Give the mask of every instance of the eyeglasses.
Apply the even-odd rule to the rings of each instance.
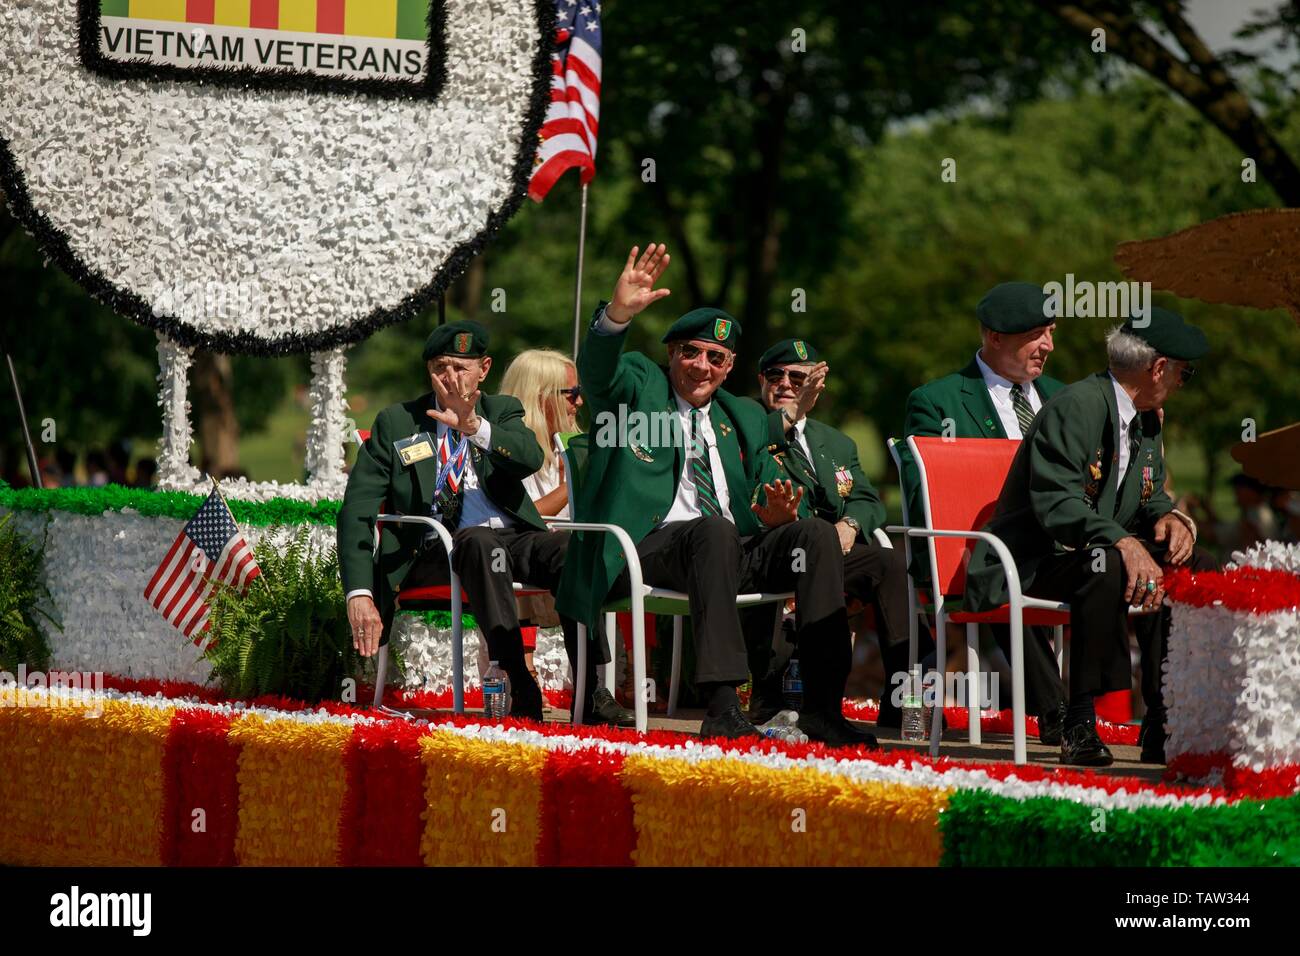
[[[766,382],[773,385],[780,383],[784,378],[788,378],[792,387],[796,389],[801,388],[808,376],[807,372],[783,368],[774,367],[763,370],[762,375]]]
[[[1180,380],[1181,384],[1185,384],[1194,376],[1196,369],[1188,364],[1180,368]]]
[[[581,386],[573,386],[575,387],[559,389],[559,393],[565,397],[569,402],[575,404],[581,396]]]
[[[702,353],[706,355],[711,366],[715,368],[723,368],[731,356],[731,352],[705,348],[688,343],[684,343],[679,346],[679,352],[684,361],[693,361]]]

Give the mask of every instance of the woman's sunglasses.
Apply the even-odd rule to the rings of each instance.
[[[569,402],[575,404],[581,396],[581,386],[573,386],[575,387],[559,389],[559,393],[565,397]]]
[[[780,383],[783,378],[788,378],[792,387],[796,389],[801,388],[807,378],[808,372],[791,369],[777,368],[765,369],[762,374],[767,383],[774,385]]]

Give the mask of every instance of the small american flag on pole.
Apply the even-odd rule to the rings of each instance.
[[[585,186],[594,176],[598,126],[602,55],[600,20],[601,4],[592,0],[557,0],[556,52],[552,54],[551,100],[540,134],[541,141],[529,186],[529,196],[540,203],[562,174],[575,166],[581,170],[581,181]]]
[[[169,622],[186,636],[191,638],[208,630],[209,607],[207,600],[218,583],[231,585],[242,590],[261,573],[250,548],[237,526],[226,502],[215,487],[195,515],[183,528],[154,574],[144,592],[144,596]]]

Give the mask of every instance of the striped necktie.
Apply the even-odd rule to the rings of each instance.
[[[691,411],[691,437],[692,441],[691,472],[696,491],[698,507],[702,516],[707,517],[721,515],[721,508],[717,496],[711,465],[709,449],[702,436],[702,424],[703,414],[698,408]]]
[[[1020,430],[1022,439],[1028,435],[1029,429],[1035,417],[1035,414],[1020,383],[1014,383],[1010,389],[1013,407]]]

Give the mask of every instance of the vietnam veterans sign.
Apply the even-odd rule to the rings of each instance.
[[[100,74],[125,78],[158,77],[263,87],[362,91],[383,95],[436,96],[444,78],[445,12],[442,0],[81,0],[82,54],[90,68]]]

